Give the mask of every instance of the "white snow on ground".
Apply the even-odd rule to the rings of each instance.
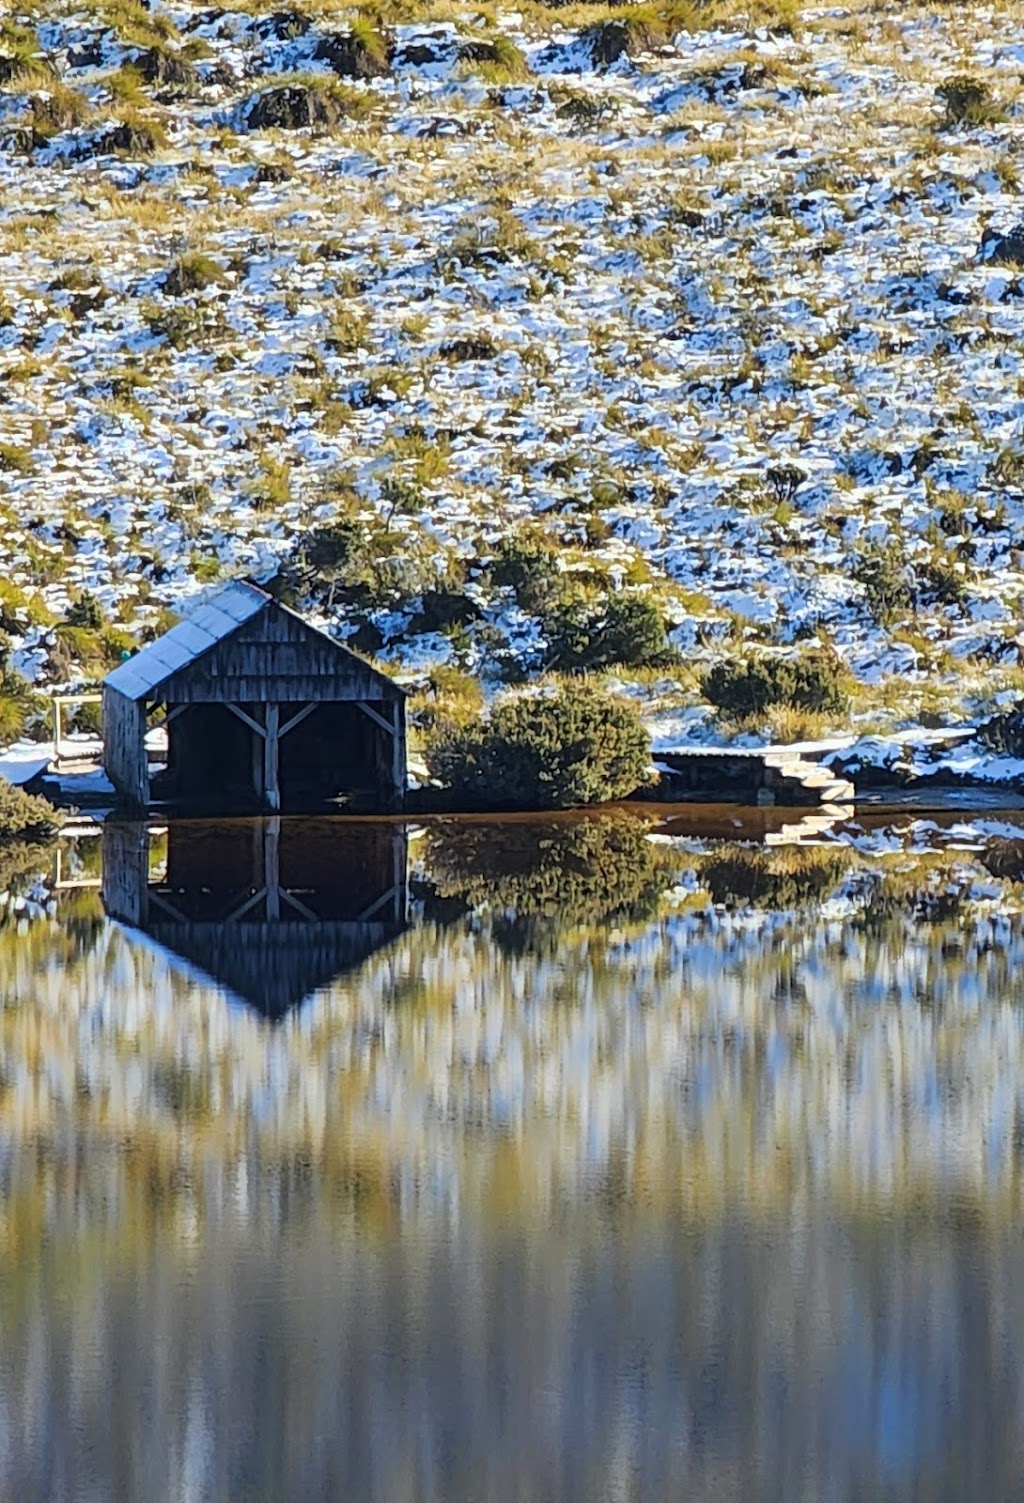
[[[983,228],[1009,229],[1021,217],[1017,167],[1022,141],[1019,17],[1015,8],[808,9],[794,37],[730,24],[600,68],[585,37],[515,15],[398,28],[391,76],[347,85],[370,113],[325,132],[246,129],[249,96],[274,82],[328,71],[314,50],[341,22],[282,37],[249,13],[180,3],[167,10],[185,42],[203,43],[192,90],[150,88],[139,108],[166,131],[167,147],[141,158],[93,149],[115,112],[110,79],[137,51],[76,7],[48,6],[39,45],[99,115],[27,149],[32,91],[8,86],[0,99],[0,374],[4,395],[0,485],[1,578],[25,598],[0,603],[14,666],[42,685],[76,680],[76,665],[54,651],[54,624],[83,589],[138,637],[210,577],[267,568],[339,503],[387,527],[394,559],[415,574],[409,599],[366,608],[381,654],[418,675],[450,663],[486,673],[504,655],[529,671],[543,652],[543,625],[488,585],[484,566],[497,540],[522,520],[541,517],[566,548],[565,563],[619,586],[633,578],[662,600],[689,670],[748,647],[827,639],[866,687],[902,683],[908,697],[930,686],[959,714],[999,691],[1021,664],[1024,581],[1024,285],[1017,269],[978,258]],[[857,565],[864,550],[890,543],[912,575],[920,608],[877,621]],[[468,627],[414,630],[421,589],[467,569],[484,617]],[[987,82],[999,111],[991,124],[944,128],[936,84],[966,70]],[[655,708],[655,744],[717,738],[689,680]],[[522,50],[523,76],[503,80],[466,57],[466,42],[502,35]],[[220,280],[179,295],[162,287],[166,271],[187,250],[213,259]],[[350,609],[331,606],[321,618],[342,635],[356,630]],[[456,340],[482,342],[467,358],[450,350]],[[74,61],[93,42],[100,61]]]

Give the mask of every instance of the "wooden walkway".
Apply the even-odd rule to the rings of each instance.
[[[852,781],[838,777],[818,759],[852,744],[855,738],[851,736],[828,740],[758,748],[690,747],[656,751],[654,761],[673,796],[795,807],[847,804],[854,802],[855,790]]]

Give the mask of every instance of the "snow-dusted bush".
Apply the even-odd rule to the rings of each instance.
[[[909,568],[902,549],[894,539],[885,544],[868,549],[858,556],[851,571],[854,579],[864,587],[867,606],[876,620],[884,625],[912,610],[915,602],[912,572]]]
[[[584,685],[572,685],[551,694],[517,693],[500,700],[490,712],[463,723],[436,726],[428,737],[425,752],[429,772],[471,807],[528,809],[567,808],[625,798],[647,780],[650,752],[648,735],[633,705]]]
[[[568,593],[554,603],[543,622],[548,642],[548,666],[564,672],[593,671],[610,667],[643,667],[666,661],[670,655],[663,614],[652,597],[633,591],[622,591],[592,599],[581,593]]]
[[[834,713],[842,710],[846,702],[840,661],[830,652],[816,651],[794,656],[760,656],[716,664],[702,680],[702,690],[707,700],[726,715],[739,719],[760,714],[774,706],[781,705],[816,713]]]

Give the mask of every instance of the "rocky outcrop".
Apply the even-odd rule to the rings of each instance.
[[[360,33],[340,32],[325,36],[318,42],[313,54],[314,60],[327,63],[337,76],[350,79],[369,80],[390,75],[394,53],[394,40],[389,34],[378,32]]]
[[[1024,223],[1016,226],[1004,235],[991,228],[986,228],[983,233],[978,258],[989,263],[1016,266],[1024,266]]]
[[[293,130],[306,129],[331,129],[343,119],[344,112],[338,99],[327,90],[304,85],[297,84],[268,89],[254,96],[244,109],[244,123],[249,130],[274,129]]]

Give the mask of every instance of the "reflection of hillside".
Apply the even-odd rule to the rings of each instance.
[[[926,1498],[937,1503],[1020,1497],[1024,1468],[1018,1418],[1024,1399],[1024,1368],[1018,1338],[1024,1316],[1019,1260],[1003,1241],[980,1239],[968,1216],[910,1240],[903,1220],[846,1228],[824,1220],[728,1222],[709,1230],[671,1223],[641,1237],[564,1217],[498,1229],[370,1239],[324,1202],[311,1211],[300,1198],[283,1231],[242,1242],[204,1238],[201,1222],[181,1242],[143,1253],[104,1234],[66,1243],[56,1263],[62,1288],[80,1291],[44,1310],[8,1273],[1,1292],[0,1390],[5,1394],[3,1468],[14,1498],[81,1497],[61,1486],[64,1476],[88,1477],[94,1497],[142,1500],[161,1498],[359,1499],[363,1503],[470,1503],[476,1500],[685,1500],[689,1503],[787,1503],[795,1497],[838,1500]]]
[[[236,1177],[257,1150],[262,1175],[301,1156],[306,1175],[390,1216],[399,1184],[402,1215],[434,1217],[447,1205],[545,1207],[595,1192],[640,1207],[667,1202],[701,1216],[738,1204],[778,1210],[808,1195],[834,1194],[859,1205],[883,1198],[984,1193],[989,1205],[1009,1204],[1021,1187],[1020,1121],[1024,1120],[1024,1019],[1016,1002],[1024,939],[1020,918],[1004,917],[872,933],[849,921],[730,922],[686,911],[629,934],[576,931],[536,952],[499,950],[485,918],[413,929],[317,994],[294,1020],[276,1031],[126,931],[99,925],[70,944],[65,929],[46,920],[31,926],[0,969],[0,1130],[63,1145],[34,1172],[59,1177],[64,1156],[87,1144],[98,1190],[111,1177],[128,1199],[134,1174],[150,1185],[230,1204]]]

